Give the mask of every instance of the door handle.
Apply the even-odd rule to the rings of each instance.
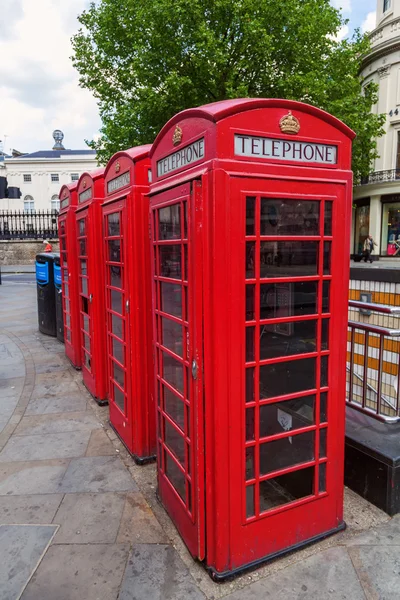
[[[93,297],[93,296],[91,293],[89,296],[89,302],[92,303]]]
[[[194,359],[192,362],[192,376],[194,380],[197,380],[198,376],[198,364],[196,360]]]
[[[126,300],[125,304],[126,314],[129,314],[129,300]]]

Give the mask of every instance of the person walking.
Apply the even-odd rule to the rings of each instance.
[[[373,262],[371,258],[371,254],[374,250],[374,246],[378,246],[377,245],[374,241],[371,234],[369,234],[365,240],[363,249],[364,261],[366,264],[368,260],[371,264]]]
[[[44,251],[45,253],[52,252],[52,246],[49,240],[45,239],[44,241],[43,239],[43,244],[46,244]]]

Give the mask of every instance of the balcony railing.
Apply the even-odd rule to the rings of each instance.
[[[58,229],[57,220],[58,212],[49,210],[35,211],[10,210],[8,211],[0,211],[0,240],[23,239],[42,239],[49,238],[53,239],[58,237]]]
[[[359,185],[364,185],[369,184],[390,182],[393,181],[400,180],[400,169],[393,169],[389,170],[378,171],[371,173],[367,176],[361,178]]]
[[[385,422],[396,422],[400,420],[400,307],[396,307],[353,301],[349,301],[349,307],[353,318],[348,321],[346,400],[349,406]],[[361,310],[367,311],[364,315]]]

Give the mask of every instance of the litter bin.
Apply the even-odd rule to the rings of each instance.
[[[62,294],[62,279],[61,274],[60,255],[56,254],[54,258],[54,278],[55,294],[56,316],[56,322],[57,338],[60,342],[64,343],[64,326],[63,317]]]
[[[55,298],[54,271],[53,269],[55,253],[40,253],[36,255],[36,271],[37,293],[39,329],[42,333],[53,336],[57,335],[56,326],[56,307]]]

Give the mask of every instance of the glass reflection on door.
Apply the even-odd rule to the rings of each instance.
[[[270,510],[326,493],[328,433],[330,297],[331,274],[333,201],[285,198],[270,198],[249,195],[244,198],[246,206],[245,238],[246,242],[244,273],[245,283],[245,378],[244,409],[245,431],[244,449],[245,463],[245,519],[255,519]]]
[[[127,406],[126,402],[127,394],[127,318],[125,309],[127,298],[127,292],[125,278],[124,247],[123,210],[119,210],[106,215],[104,220],[105,232],[106,278],[106,294],[107,328],[109,367],[109,396],[111,400],[123,414],[127,415]]]

